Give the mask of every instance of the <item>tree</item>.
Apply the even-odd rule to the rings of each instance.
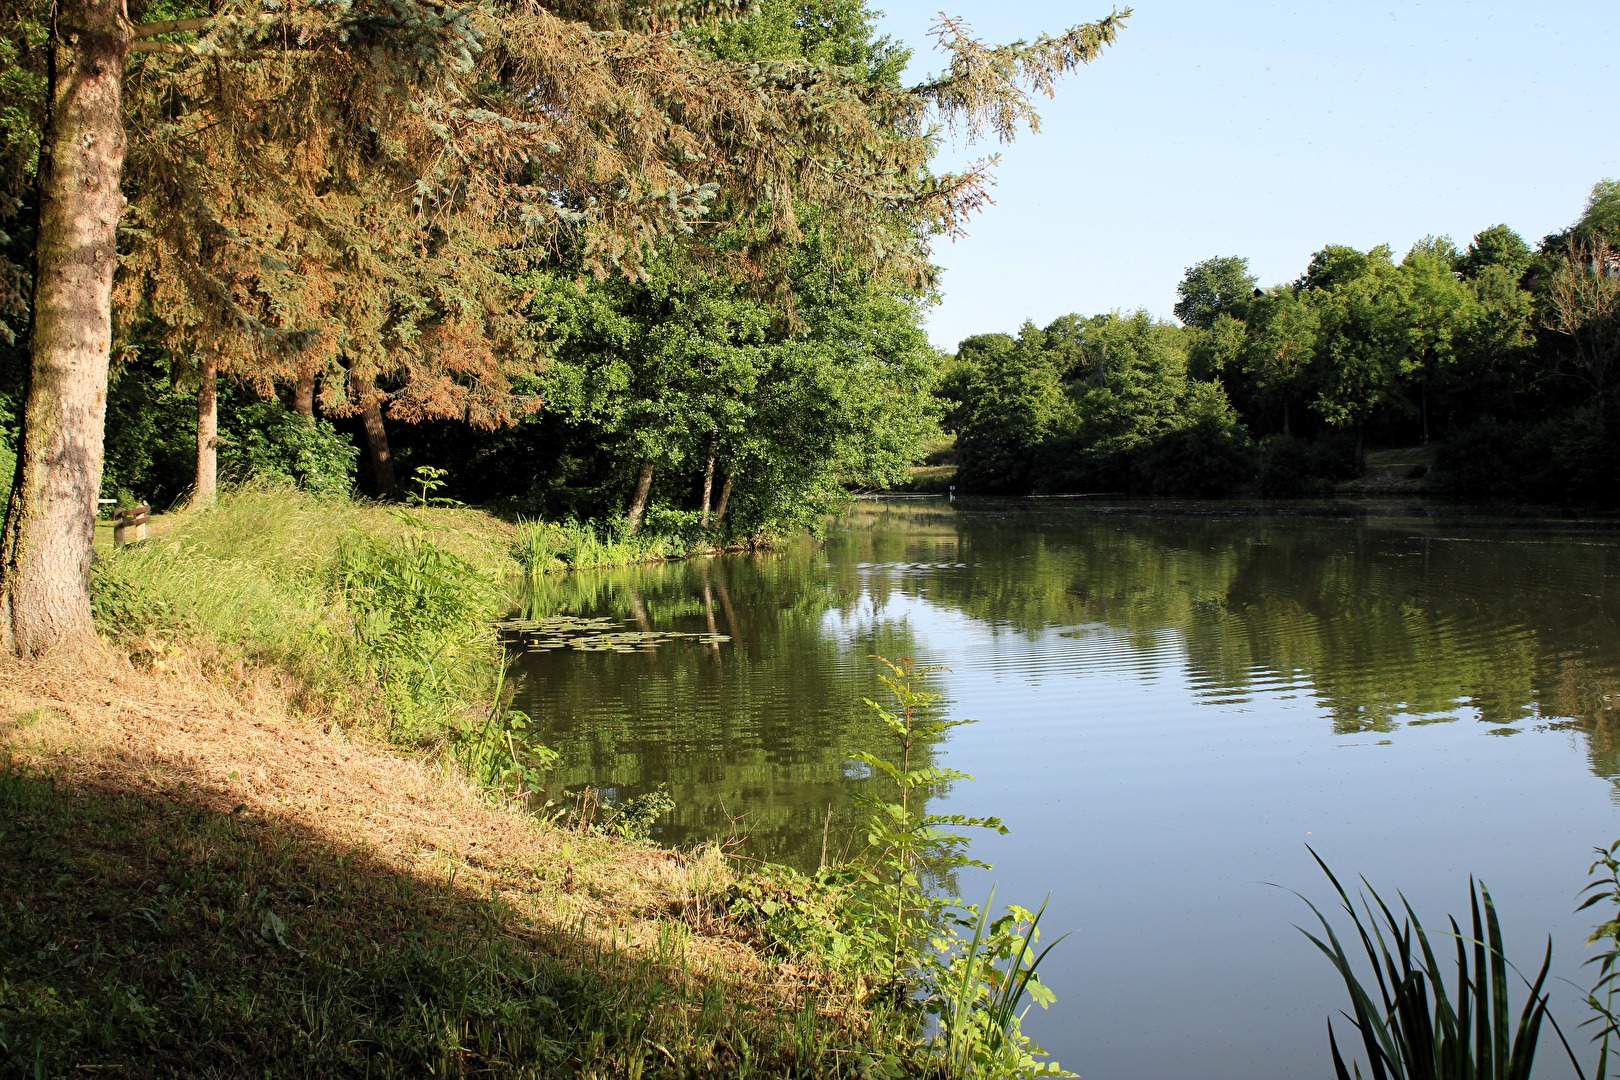
[[[1208,259],[1189,267],[1177,288],[1178,302],[1173,308],[1174,315],[1186,326],[1206,329],[1212,326],[1219,315],[1247,303],[1256,286],[1256,280],[1250,272],[1247,258],[1228,256]]]
[[[1479,279],[1488,267],[1501,267],[1516,278],[1528,270],[1534,255],[1527,242],[1516,232],[1504,224],[1497,224],[1477,233],[1455,266],[1467,279]]]
[[[736,4],[534,5],[488,0],[449,12],[422,0],[262,5],[236,0],[183,13],[99,0],[55,0],[43,61],[52,76],[39,105],[38,230],[34,240],[28,383],[16,475],[0,548],[0,641],[21,656],[90,639],[89,558],[102,461],[102,433],[126,147],[132,164],[128,194],[150,235],[151,282],[182,291],[189,313],[179,327],[218,346],[234,334],[244,351],[244,373],[267,379],[311,371],[296,346],[311,344],[347,377],[322,381],[335,407],[364,411],[380,406],[378,379],[392,370],[403,383],[390,412],[500,419],[508,401],[502,339],[513,309],[461,289],[497,251],[568,248],[589,273],[635,272],[659,244],[693,235],[723,199],[744,231],[754,267],[767,266],[798,238],[800,199],[829,208],[823,227],[848,262],[920,275],[923,247],[888,244],[896,230],[955,233],[983,199],[984,169],[949,177],[928,174],[933,113],[968,132],[1007,138],[1038,121],[1028,95],[1094,58],[1113,40],[1123,15],[1009,47],[986,47],[954,19],[939,26],[949,70],[920,86],[889,92],[817,63],[727,63],[685,43],[678,30],[695,16],[735,12]],[[39,9],[7,0],[7,26],[39,25]]]
[[[1304,291],[1318,318],[1315,390],[1312,408],[1330,427],[1356,431],[1358,459],[1363,445],[1365,425],[1393,396],[1410,367],[1411,352],[1406,308],[1388,246],[1381,245],[1364,254],[1347,247],[1330,247],[1320,253],[1306,279],[1318,282]]]
[[[1422,442],[1427,445],[1430,438],[1430,400],[1433,386],[1455,362],[1458,333],[1475,319],[1473,293],[1456,275],[1452,268],[1456,260],[1455,251],[1447,240],[1446,250],[1434,251],[1415,247],[1399,267],[1398,284],[1405,309],[1404,315],[1409,355],[1403,374],[1416,373],[1419,383]]]
[[[1304,378],[1316,357],[1320,318],[1316,307],[1308,296],[1293,288],[1285,286],[1274,289],[1255,299],[1250,309],[1249,335],[1242,354],[1241,369],[1256,388],[1257,395],[1272,402],[1280,414],[1282,433],[1292,434],[1292,403],[1304,394]]]
[[[1019,493],[1028,489],[1036,449],[1051,435],[1067,405],[1056,369],[1044,352],[1040,331],[1027,322],[1017,339],[1005,334],[976,335],[959,343],[957,356],[970,361],[976,370],[957,441],[959,457],[958,482],[967,491]]]
[[[1606,399],[1610,396],[1616,367],[1620,367],[1620,255],[1602,238],[1583,244],[1570,240],[1565,255],[1546,285],[1545,325],[1569,343],[1573,372],[1587,385],[1600,427],[1606,420]]]

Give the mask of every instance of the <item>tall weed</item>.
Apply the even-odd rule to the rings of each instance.
[[[519,518],[513,555],[531,577],[568,570],[614,567],[684,556],[690,548],[679,538],[651,532],[632,536],[615,534],[610,527],[599,532],[595,526],[574,521],[559,523]]]
[[[970,774],[931,763],[931,749],[947,731],[970,721],[942,719],[937,709],[941,695],[926,688],[928,678],[938,669],[879,658],[893,705],[867,702],[893,739],[889,754],[861,751],[852,755],[871,768],[884,795],[864,795],[858,800],[866,812],[866,848],[847,861],[805,876],[784,867],[769,867],[734,886],[731,912],[755,926],[767,943],[789,953],[813,957],[873,988],[869,1004],[890,1006],[915,1036],[927,1036],[912,1050],[928,1061],[929,1073],[949,1079],[1068,1075],[1022,1032],[1021,1023],[1029,1004],[1049,1005],[1055,997],[1039,980],[1038,968],[1049,949],[1037,952],[1041,914],[1014,905],[993,920],[994,890],[982,907],[954,896],[954,872],[967,866],[988,867],[967,855],[966,827],[1006,832],[999,819],[928,812],[926,799],[950,782],[971,779]]]

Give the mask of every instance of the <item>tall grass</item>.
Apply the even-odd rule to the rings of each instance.
[[[510,605],[509,579],[516,569],[505,550],[511,541],[485,516],[463,511],[433,509],[409,512],[281,488],[253,487],[224,493],[214,508],[178,514],[153,541],[98,554],[91,589],[99,626],[137,657],[159,657],[176,641],[202,646],[226,667],[238,660],[276,670],[296,684],[295,698],[305,707],[351,722],[368,720],[395,741],[410,745],[458,744],[483,727],[497,703],[504,656],[492,624]]]
[[[631,536],[603,527],[600,532],[594,525],[573,521],[561,523],[519,519],[512,555],[532,577],[569,570],[614,567],[681,557],[690,552],[687,541],[675,536],[647,533]]]

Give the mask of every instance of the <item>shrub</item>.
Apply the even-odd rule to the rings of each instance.
[[[1433,477],[1435,488],[1448,496],[1490,499],[1514,498],[1522,488],[1521,467],[1522,437],[1492,417],[1486,416],[1454,435],[1437,453]]]
[[[345,494],[353,488],[358,449],[327,420],[306,418],[272,400],[251,403],[236,410],[227,433],[221,438],[220,457],[221,475],[230,482],[283,481],[313,493]]]
[[[1344,435],[1326,434],[1315,440],[1307,441],[1280,434],[1262,438],[1259,447],[1258,477],[1261,494],[1276,497],[1290,497],[1329,494],[1338,481],[1352,478],[1360,471],[1353,441]]]

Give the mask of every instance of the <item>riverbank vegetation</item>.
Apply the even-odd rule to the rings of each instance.
[[[100,551],[92,587],[97,620],[111,651],[84,667],[43,660],[0,668],[0,854],[10,869],[0,893],[0,1062],[7,1073],[108,1065],[151,1076],[229,1068],[331,1075],[490,1071],[519,1075],[870,1075],[1023,1075],[1038,1066],[1013,1012],[1025,995],[1049,1000],[1034,973],[1034,916],[1017,907],[965,938],[957,923],[980,912],[936,891],[960,848],[922,808],[927,788],[947,777],[927,757],[941,727],[929,695],[902,666],[891,682],[900,710],[882,716],[900,751],[865,758],[895,780],[897,802],[872,806],[888,831],[809,878],[775,865],[747,871],[711,845],[675,852],[646,844],[647,826],[670,802],[605,806],[595,815],[564,805],[536,809],[552,755],[523,736],[527,718],[508,708],[504,651],[493,624],[544,571],[528,560],[536,528],[463,507],[381,505],[283,487],[243,487],[159,521],[147,542]],[[930,1012],[952,1018],[937,1038],[924,1022]]]
[[[1243,493],[1278,496],[1327,493],[1362,474],[1369,446],[1431,448],[1391,485],[1463,498],[1610,505],[1620,496],[1620,438],[1616,438],[1615,369],[1620,353],[1620,182],[1597,183],[1578,222],[1533,247],[1503,224],[1482,230],[1461,250],[1447,237],[1425,237],[1398,260],[1388,247],[1325,246],[1295,281],[1261,288],[1242,257],[1217,257],[1192,266],[1178,287],[1177,324],[1158,321],[1145,311],[1065,316],[1044,327],[967,338],[944,369],[940,390],[960,461],[955,481],[964,492],[1091,492],[1205,496]]]

